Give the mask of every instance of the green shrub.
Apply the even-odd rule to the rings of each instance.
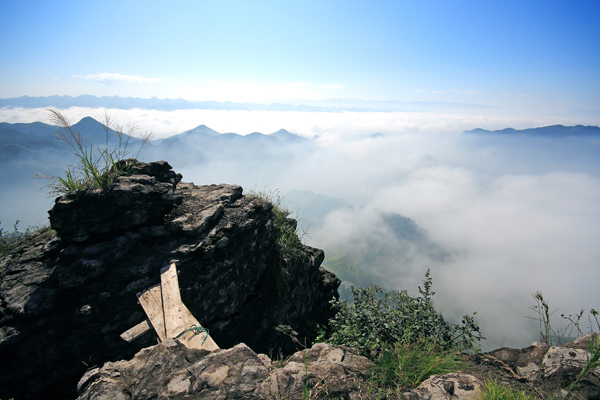
[[[478,340],[483,339],[478,326],[473,319],[475,314],[464,316],[460,324],[453,324],[445,320],[443,316],[434,309],[432,299],[433,293],[430,271],[426,272],[423,288],[419,287],[420,296],[413,297],[404,292],[388,292],[376,286],[368,288],[352,287],[353,303],[342,300],[332,300],[332,305],[338,311],[335,317],[330,320],[330,335],[325,339],[330,343],[337,345],[346,345],[357,349],[363,354],[368,355],[395,343],[415,343],[425,340],[435,344],[436,348],[446,351],[473,351]]]
[[[106,134],[106,144],[102,146],[96,146],[95,151],[92,144],[88,147],[84,144],[80,132],[74,129],[65,115],[55,110],[49,109],[51,116],[51,121],[60,128],[55,134],[57,140],[67,144],[71,147],[78,161],[75,166],[69,166],[65,171],[63,176],[50,176],[43,174],[39,174],[40,177],[48,180],[47,188],[51,197],[61,195],[73,190],[92,188],[100,189],[105,192],[109,189],[119,175],[126,173],[126,164],[118,162],[129,156],[131,152],[128,147],[130,139],[140,131],[135,124],[130,124],[125,127],[116,123],[114,119],[105,113],[103,123]],[[137,158],[142,148],[152,137],[151,131],[141,134],[142,143],[135,157]],[[110,144],[110,138],[113,131],[118,137],[118,143],[116,147]]]
[[[337,310],[337,314],[330,321],[328,332],[320,335],[318,339],[336,345],[341,345],[356,349],[359,353],[368,357],[375,363],[371,383],[376,387],[386,387],[393,390],[405,389],[417,386],[432,375],[455,372],[463,368],[464,356],[458,352],[471,352],[475,350],[477,341],[483,338],[477,325],[474,320],[474,315],[464,316],[460,324],[452,324],[433,308],[432,278],[427,270],[423,287],[418,287],[420,295],[413,297],[404,292],[388,292],[374,285],[368,288],[352,287],[353,303],[342,300],[332,300],[332,304]]]

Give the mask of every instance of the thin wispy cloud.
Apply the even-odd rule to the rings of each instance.
[[[94,81],[101,82],[125,82],[132,83],[153,82],[157,82],[161,79],[153,78],[148,78],[139,76],[129,75],[125,75],[117,73],[99,73],[101,74],[79,75],[72,75],[72,77],[81,79]]]
[[[326,89],[344,89],[344,85],[338,84],[326,84],[328,85],[321,86],[321,88]]]

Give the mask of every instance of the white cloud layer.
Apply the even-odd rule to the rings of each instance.
[[[600,125],[600,118],[594,116],[584,117],[570,117],[546,115],[542,116],[529,115],[521,116],[422,112],[341,112],[337,113],[321,112],[291,112],[228,110],[191,110],[161,111],[138,109],[125,110],[117,109],[106,109],[107,113],[122,121],[136,121],[142,130],[153,130],[156,139],[163,138],[189,130],[203,124],[221,133],[232,132],[245,135],[254,132],[271,133],[283,128],[301,136],[310,137],[317,135],[327,137],[358,137],[378,133],[397,135],[403,133],[436,134],[457,133],[477,127],[491,130],[509,127],[520,129],[557,124],[572,125]],[[0,121],[12,123],[25,122],[49,122],[49,114],[45,108],[26,109],[22,108],[0,108]],[[90,116],[100,119],[106,110],[80,107],[73,107],[65,110],[71,121],[79,121],[82,117]]]
[[[598,125],[598,120],[568,119],[552,116],[526,117],[397,112],[389,113],[261,112],[204,110],[162,111],[112,109],[107,112],[122,121],[137,120],[142,129],[153,129],[160,139],[204,124],[220,132],[250,133],[257,131],[269,134],[283,128],[303,136],[315,138],[309,152],[286,148],[275,154],[256,154],[250,149],[225,149],[218,154],[198,154],[184,162],[177,154],[169,155],[168,161],[188,180],[198,184],[222,182],[240,184],[246,188],[279,188],[282,193],[292,190],[307,190],[341,199],[357,207],[335,211],[322,219],[322,224],[310,227],[308,240],[310,244],[324,249],[328,256],[365,245],[367,234],[382,248],[389,249],[389,256],[370,268],[393,289],[415,290],[429,267],[432,271],[436,304],[450,319],[476,310],[483,334],[489,339],[484,348],[503,345],[522,347],[537,339],[537,324],[524,316],[535,314],[529,308],[533,303],[530,293],[541,290],[554,308],[567,314],[600,306],[600,246],[600,175],[597,158],[585,144],[575,141],[522,140],[518,142],[478,143],[465,140],[460,132],[478,127],[490,129],[525,128],[557,124],[574,125]],[[428,233],[430,240],[450,254],[448,259],[437,261],[428,258],[417,248],[395,241],[381,225],[381,212],[393,212],[412,219]],[[47,111],[39,109],[0,109],[0,120],[10,122],[48,121]],[[104,110],[73,108],[65,111],[72,121],[88,115],[100,117]],[[35,209],[34,204],[27,204],[27,210]],[[9,202],[9,193],[0,199]]]

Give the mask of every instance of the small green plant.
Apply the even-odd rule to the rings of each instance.
[[[567,315],[561,313],[561,318],[568,323],[563,328],[555,328],[551,320],[552,315],[558,310],[550,311],[550,307],[548,302],[539,290],[531,295],[537,303],[530,308],[537,313],[536,317],[527,316],[526,318],[535,320],[539,322],[541,340],[551,346],[555,345],[560,346],[588,333],[594,333],[594,323],[600,333],[600,322],[598,319],[599,313],[594,309],[590,309],[588,317],[589,329],[586,331],[581,325],[585,310],[581,309],[579,313]]]
[[[3,257],[16,251],[18,252],[19,244],[23,239],[28,237],[36,233],[40,233],[48,229],[50,229],[48,225],[32,226],[28,227],[24,232],[19,231],[18,228],[20,221],[17,219],[13,226],[13,231],[9,232],[5,231],[1,226],[1,221],[0,224],[0,257]]]
[[[106,113],[102,122],[106,133],[104,146],[85,145],[79,131],[74,130],[67,117],[57,110],[49,109],[51,121],[60,128],[55,134],[57,140],[67,144],[71,147],[78,161],[75,166],[69,166],[64,172],[64,176],[50,176],[43,174],[39,174],[40,177],[48,180],[47,188],[51,197],[61,195],[73,190],[79,190],[89,188],[96,188],[106,192],[118,176],[125,172],[126,164],[120,162],[130,155],[129,142],[132,137],[139,133],[139,129],[135,124],[131,123],[125,126],[117,124],[114,119]],[[151,132],[141,133],[142,142],[135,157],[137,158],[142,148],[153,137]],[[118,137],[118,146],[111,145],[110,138],[114,131]]]
[[[567,322],[566,326],[562,328],[554,328],[550,318],[557,310],[551,312],[549,304],[541,292],[538,291],[532,294],[537,304],[531,307],[538,315],[537,317],[526,317],[539,322],[541,339],[550,346],[556,345],[560,346],[575,339],[574,334],[578,337],[584,336],[586,332],[581,325],[585,310],[581,309],[579,313],[567,315],[561,313],[561,318]],[[587,333],[591,333],[590,344],[590,355],[576,379],[569,387],[567,394],[563,400],[569,399],[576,391],[579,387],[580,381],[584,376],[600,366],[600,329],[599,312],[592,308],[589,312],[588,319],[589,325]]]
[[[590,354],[584,367],[574,382],[570,386],[567,394],[563,400],[569,399],[576,390],[578,389],[580,380],[587,374],[597,368],[600,368],[600,334],[592,334],[590,342]],[[598,311],[595,314],[596,318],[598,315]]]
[[[477,400],[536,400],[538,397],[524,392],[508,388],[500,384],[495,380],[489,380],[491,381],[486,381],[477,393],[474,399]]]
[[[282,296],[289,291],[291,278],[294,268],[306,260],[306,255],[302,241],[304,234],[299,232],[297,222],[295,219],[290,218],[293,212],[282,204],[283,199],[277,190],[273,191],[252,191],[248,194],[261,198],[273,205],[274,223],[277,233],[277,255],[272,270],[273,277],[278,295]]]
[[[17,220],[14,225],[14,229],[13,232],[7,232],[2,228],[0,226],[0,257],[4,257],[5,255],[9,254],[14,251],[16,244],[20,241],[23,236],[23,234],[18,231],[19,220]]]
[[[303,391],[303,398],[304,400],[309,399],[310,394],[309,385],[308,363],[308,361],[307,351],[305,348],[304,353],[304,357],[305,375],[305,379]]]

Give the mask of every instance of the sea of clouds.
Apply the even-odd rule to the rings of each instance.
[[[294,190],[302,190],[343,200],[350,206],[330,212],[319,224],[307,227],[306,243],[334,254],[359,245],[366,235],[386,242],[391,240],[380,220],[382,213],[393,212],[409,218],[426,231],[430,240],[449,254],[444,260],[433,261],[417,251],[401,263],[393,252],[374,271],[390,289],[415,291],[429,268],[432,272],[436,306],[452,319],[476,311],[483,334],[489,339],[482,344],[485,349],[501,346],[523,347],[538,339],[539,325],[524,316],[537,316],[530,308],[534,303],[531,293],[540,290],[548,299],[558,321],[561,313],[572,314],[582,309],[600,308],[600,169],[599,144],[573,139],[524,138],[489,141],[467,137],[461,132],[479,127],[492,130],[510,127],[520,129],[558,124],[571,125],[599,125],[600,121],[567,119],[556,116],[519,116],[402,112],[286,112],[191,110],[180,111],[118,110],[106,110],[122,121],[135,121],[144,129],[153,129],[158,140],[204,124],[217,131],[244,134],[254,132],[271,133],[283,128],[312,140],[310,146],[297,150],[291,144],[272,154],[256,156],[250,151],[242,157],[239,149],[224,150],[219,154],[181,161],[179,154],[168,154],[169,161],[184,178],[197,184],[222,183],[240,184],[247,189],[278,189],[282,194]],[[33,180],[31,184],[0,195],[3,222],[20,215],[23,221],[43,221],[51,202],[39,190],[40,182]],[[0,122],[48,122],[48,112],[42,109],[0,109]],[[72,108],[64,111],[74,123],[84,116],[100,117],[105,110]],[[302,224],[302,213],[310,214],[311,210],[297,210]],[[382,244],[382,248],[393,248],[393,242]]]

